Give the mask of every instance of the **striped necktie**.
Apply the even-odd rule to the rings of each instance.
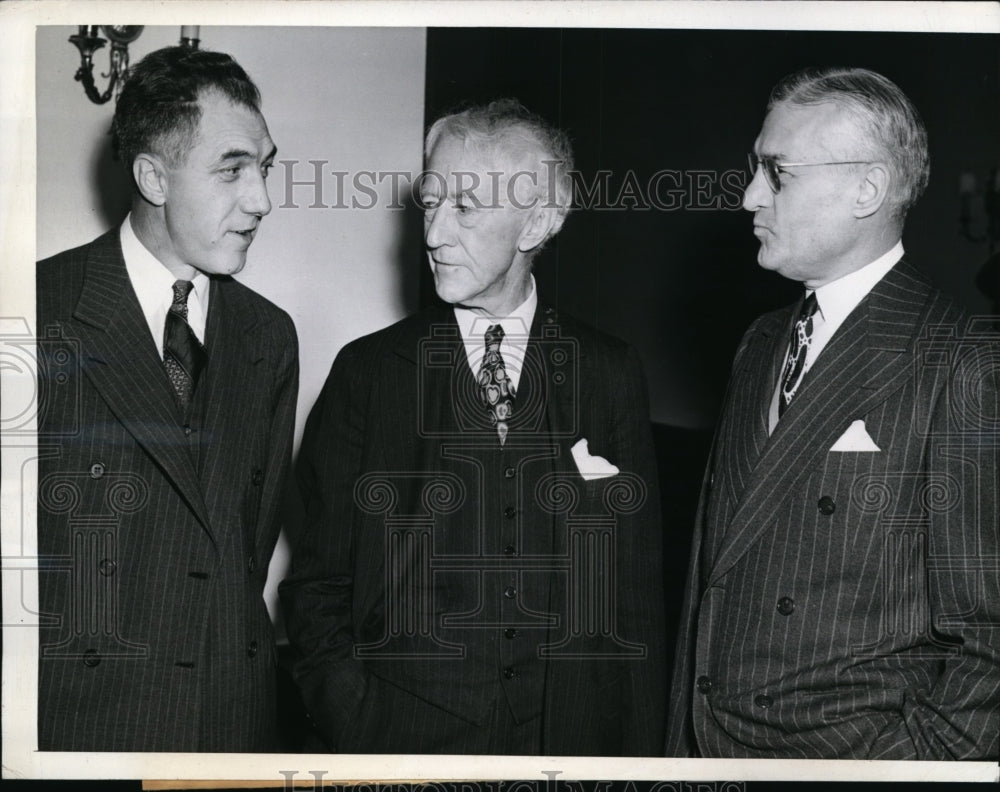
[[[801,383],[805,373],[805,363],[813,332],[813,318],[818,308],[815,291],[805,301],[792,331],[788,353],[781,376],[778,406],[779,418],[789,405]]]
[[[191,281],[179,280],[173,284],[173,300],[166,317],[164,335],[164,365],[182,410],[186,411],[189,405],[200,374],[207,360],[207,355],[187,321],[188,313],[187,299],[193,287]]]

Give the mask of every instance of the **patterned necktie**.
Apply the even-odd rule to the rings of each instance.
[[[498,324],[489,326],[485,334],[485,344],[486,350],[478,376],[483,403],[489,413],[491,422],[496,428],[501,445],[504,444],[508,431],[508,424],[512,415],[515,392],[500,352],[500,348],[504,333],[502,326]]]
[[[178,280],[173,285],[173,301],[166,317],[164,335],[164,365],[176,394],[178,402],[183,410],[187,410],[200,374],[207,360],[206,352],[187,322],[188,311],[187,298],[194,285],[190,281]]]
[[[805,363],[813,332],[813,318],[818,308],[815,292],[812,292],[803,305],[798,319],[793,329],[788,353],[781,376],[778,406],[779,418],[790,403],[802,381],[805,371]]]

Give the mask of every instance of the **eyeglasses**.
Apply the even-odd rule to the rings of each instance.
[[[751,180],[756,174],[758,167],[762,168],[766,180],[773,193],[778,194],[781,188],[780,175],[783,169],[798,167],[826,166],[854,164],[870,164],[870,161],[847,161],[804,163],[796,163],[778,162],[776,158],[767,156],[759,157],[753,153],[747,154]]]

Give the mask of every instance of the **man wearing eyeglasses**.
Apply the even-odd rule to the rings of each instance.
[[[905,260],[901,240],[905,216],[928,182],[927,136],[921,118],[900,88],[881,75],[860,68],[797,72],[776,85],[750,161],[752,174],[742,205],[753,214],[759,264],[803,285],[799,302],[755,320],[740,344],[703,486],[674,673],[667,754],[686,756],[890,759],[995,759],[1000,731],[1000,592],[997,489],[1000,412],[998,351],[957,306]]]

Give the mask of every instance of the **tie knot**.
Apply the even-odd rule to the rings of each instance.
[[[505,335],[502,325],[498,324],[489,326],[485,333],[485,344],[488,349],[498,349]]]
[[[173,305],[177,306],[182,305],[186,306],[188,297],[193,287],[193,282],[185,280],[176,280],[172,286],[173,294]]]
[[[818,311],[818,303],[815,291],[812,291],[804,302],[800,314],[800,321],[811,317]]]

